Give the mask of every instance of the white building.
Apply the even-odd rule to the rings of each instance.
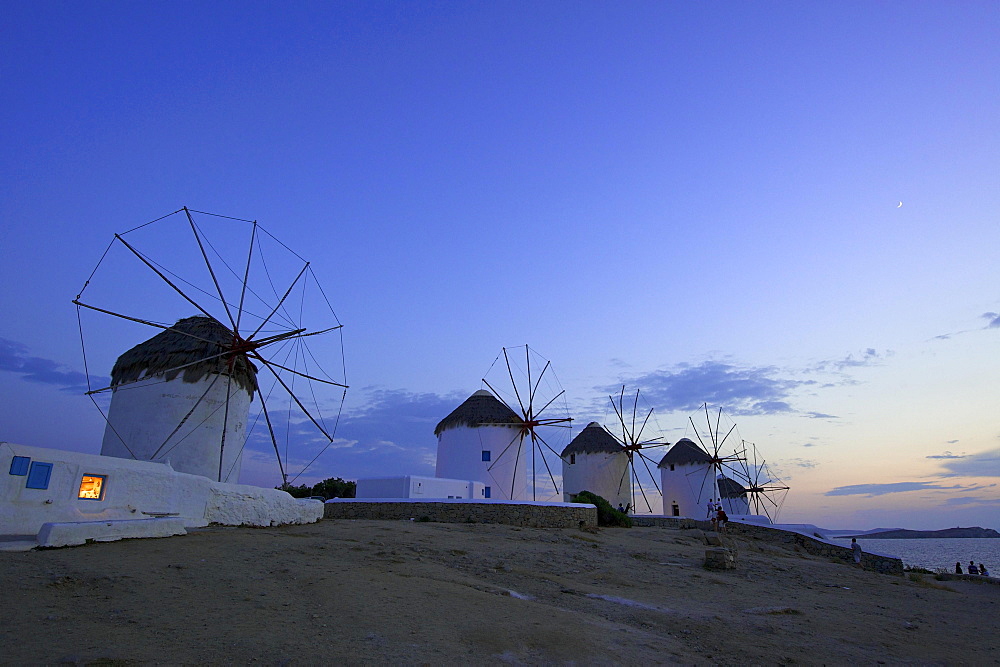
[[[88,540],[108,541],[130,537],[160,537],[186,533],[185,529],[210,524],[263,526],[315,522],[323,516],[323,504],[313,500],[299,500],[280,490],[215,482],[203,476],[176,472],[167,464],[35,447],[0,442],[0,535],[8,536],[0,544],[3,549],[29,549],[38,546],[63,546],[84,543]]]
[[[564,497],[565,502],[570,502],[571,496],[582,491],[589,491],[605,499],[614,507],[625,506],[631,503],[631,481],[628,477],[628,459],[624,447],[602,426],[596,422],[591,422],[569,444],[561,453]]]
[[[713,478],[714,474],[710,456],[690,439],[682,438],[669,449],[658,465],[660,471],[664,515],[703,519],[707,518],[707,503],[718,498]]]
[[[437,499],[474,499],[482,500],[486,498],[485,486],[482,482],[417,476],[378,477],[357,479],[356,498]]]
[[[716,472],[716,468],[711,463],[711,458],[703,449],[687,438],[682,438],[668,451],[658,465],[661,474],[664,514],[668,516],[680,516],[698,519],[708,519],[708,502],[720,503],[729,517],[749,515],[749,508],[746,489],[738,482]]]
[[[237,482],[239,478],[249,406],[257,389],[256,370],[244,354],[223,354],[233,346],[234,332],[212,318],[196,316],[179,320],[173,327],[134,347],[119,357],[112,371],[113,394],[101,450],[102,455],[147,461],[167,462],[176,471],[199,475],[221,482]]]
[[[717,478],[717,486],[719,493],[721,505],[729,517],[744,516],[750,514],[748,498],[746,489],[741,484],[730,478],[720,475]]]
[[[471,480],[483,483],[485,498],[519,500],[527,498],[527,462],[531,454],[531,444],[522,430],[522,419],[487,390],[478,390],[437,425],[434,432],[438,439],[435,477],[457,480]]]

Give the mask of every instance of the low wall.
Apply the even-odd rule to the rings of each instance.
[[[568,528],[593,527],[597,525],[597,511],[595,506],[572,503],[530,503],[506,501],[485,502],[455,499],[436,501],[414,501],[399,499],[333,499],[325,503],[324,519],[405,520],[426,520],[445,523],[491,523],[540,528]]]
[[[821,539],[771,526],[730,521],[725,529],[730,536],[741,536],[798,548],[810,554],[854,565],[852,548],[830,543]],[[633,526],[682,529],[687,528],[699,528],[703,530],[714,530],[710,522],[675,517],[632,516]],[[900,558],[864,552],[862,556],[861,564],[864,569],[884,574],[903,575],[903,564]]]
[[[989,576],[962,574],[962,575],[947,573],[941,573],[927,576],[933,576],[937,581],[973,581],[971,582],[1000,586],[1000,578]]]

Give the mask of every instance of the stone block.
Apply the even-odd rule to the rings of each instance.
[[[736,565],[735,553],[729,549],[721,548],[711,548],[706,550],[705,555],[705,567],[709,569],[719,570],[734,569]]]

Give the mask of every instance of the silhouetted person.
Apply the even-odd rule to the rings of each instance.
[[[960,562],[956,562],[955,569],[955,573],[958,574],[963,574],[963,570]]]
[[[861,566],[862,554],[862,548],[857,542],[856,538],[852,538],[852,542],[851,546],[853,554],[853,560],[856,565]]]
[[[983,563],[979,563],[979,574],[982,576],[989,576],[989,574],[986,567]]]
[[[968,568],[968,573],[971,575],[978,575],[979,573],[978,569],[975,563],[975,562],[970,560],[970,562]]]

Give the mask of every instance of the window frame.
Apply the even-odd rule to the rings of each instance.
[[[78,486],[78,491],[77,500],[88,501],[95,501],[100,502],[105,499],[108,478],[108,474],[86,474],[86,473],[81,476],[80,483]],[[89,478],[100,478],[101,480],[99,496],[97,498],[85,497],[80,495],[84,479]]]

